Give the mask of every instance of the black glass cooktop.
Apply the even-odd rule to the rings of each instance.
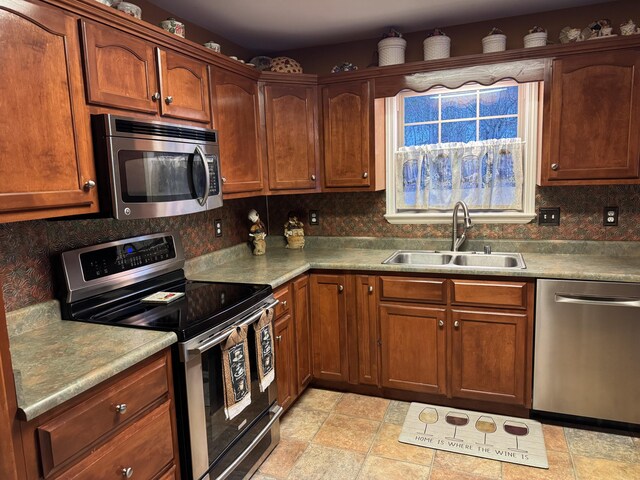
[[[213,333],[226,327],[235,316],[254,306],[273,292],[269,285],[259,285],[192,281],[170,274],[152,281],[143,282],[102,295],[66,305],[63,314],[66,319],[87,322],[176,332],[179,341],[190,339],[205,331],[213,329]],[[168,304],[153,304],[144,302],[140,299],[159,291],[168,292],[185,292],[184,296]]]

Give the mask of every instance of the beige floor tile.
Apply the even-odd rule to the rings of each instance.
[[[431,465],[435,451],[431,449],[399,442],[398,439],[403,426],[387,423],[383,423],[374,441],[370,454],[381,457],[424,465]]]
[[[419,465],[383,458],[372,456],[368,456],[365,461],[357,480],[389,480],[393,479],[412,480],[426,480],[429,475],[429,466]]]
[[[286,439],[282,438],[274,450],[260,467],[259,472],[265,475],[269,475],[275,478],[282,479],[287,477],[296,462],[308,446],[307,442]]]
[[[543,424],[542,426],[546,449],[549,450],[568,452],[568,448],[564,432],[564,428],[560,426],[551,425]]]
[[[640,463],[627,463],[597,458],[590,458],[574,455],[573,459],[576,471],[576,476],[578,480],[635,480],[640,479]]]
[[[502,464],[502,476],[503,480],[575,480],[571,458],[568,452],[563,452],[548,450],[547,455],[549,463],[549,469],[544,469],[508,463]]]
[[[281,423],[281,438],[288,439],[310,442],[316,434],[330,413],[314,410],[306,410],[294,405],[283,417]]]
[[[251,478],[251,480],[279,480],[273,477],[267,476],[259,472],[256,472]]]
[[[334,412],[361,418],[366,418],[371,420],[382,421],[389,405],[390,401],[382,398],[346,393],[335,407]]]
[[[332,411],[339,400],[343,397],[343,393],[313,388],[308,388],[304,393],[300,399],[296,402],[295,406],[299,408],[309,409],[327,412]]]
[[[360,470],[365,458],[364,454],[346,450],[337,449],[315,444],[311,444],[296,463],[288,478],[292,480],[352,480],[356,478]]]
[[[632,437],[572,428],[565,428],[565,434],[570,451],[573,455],[577,455],[592,458],[601,458],[605,459],[631,463],[640,462],[640,453],[634,444]]]
[[[448,469],[444,469],[440,467],[433,467],[430,475],[429,480],[487,480],[487,477],[463,473],[453,470]]]
[[[380,424],[379,422],[332,413],[326,420],[314,438],[313,443],[331,447],[352,450],[363,453],[368,452]]]
[[[403,425],[408,411],[410,406],[410,402],[405,402],[393,400],[390,403],[384,418],[385,422],[394,424],[399,425]]]
[[[450,470],[468,474],[481,476],[491,478],[500,478],[501,472],[501,465],[498,461],[465,455],[442,451],[436,451],[433,467],[445,471]]]

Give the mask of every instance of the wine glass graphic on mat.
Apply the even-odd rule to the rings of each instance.
[[[426,435],[432,435],[426,433],[428,425],[436,423],[438,420],[438,413],[436,409],[432,407],[426,407],[419,413],[419,420],[425,424],[424,433]]]
[[[459,412],[452,411],[447,414],[445,418],[446,422],[454,426],[454,434],[453,438],[445,437],[450,440],[460,441],[464,441],[456,437],[457,433],[457,426],[464,426],[468,424],[469,418],[467,414]]]
[[[516,448],[509,448],[509,450],[521,453],[529,453],[525,450],[519,449],[519,443],[518,439],[519,437],[528,435],[529,431],[528,427],[525,423],[511,420],[508,420],[503,423],[503,428],[505,432],[515,436],[516,442]]]
[[[486,443],[487,434],[496,432],[497,426],[495,422],[491,416],[483,415],[478,418],[475,424],[475,428],[480,432],[484,433],[484,442],[481,444],[491,446]]]

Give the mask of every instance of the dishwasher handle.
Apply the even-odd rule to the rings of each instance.
[[[640,308],[640,298],[611,296],[584,295],[568,294],[563,294],[555,293],[555,303],[566,303],[592,305],[612,306],[621,307],[633,307]]]

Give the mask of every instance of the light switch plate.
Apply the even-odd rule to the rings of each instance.
[[[538,224],[544,226],[560,226],[560,210],[559,206],[554,208],[540,208],[539,211]]]

